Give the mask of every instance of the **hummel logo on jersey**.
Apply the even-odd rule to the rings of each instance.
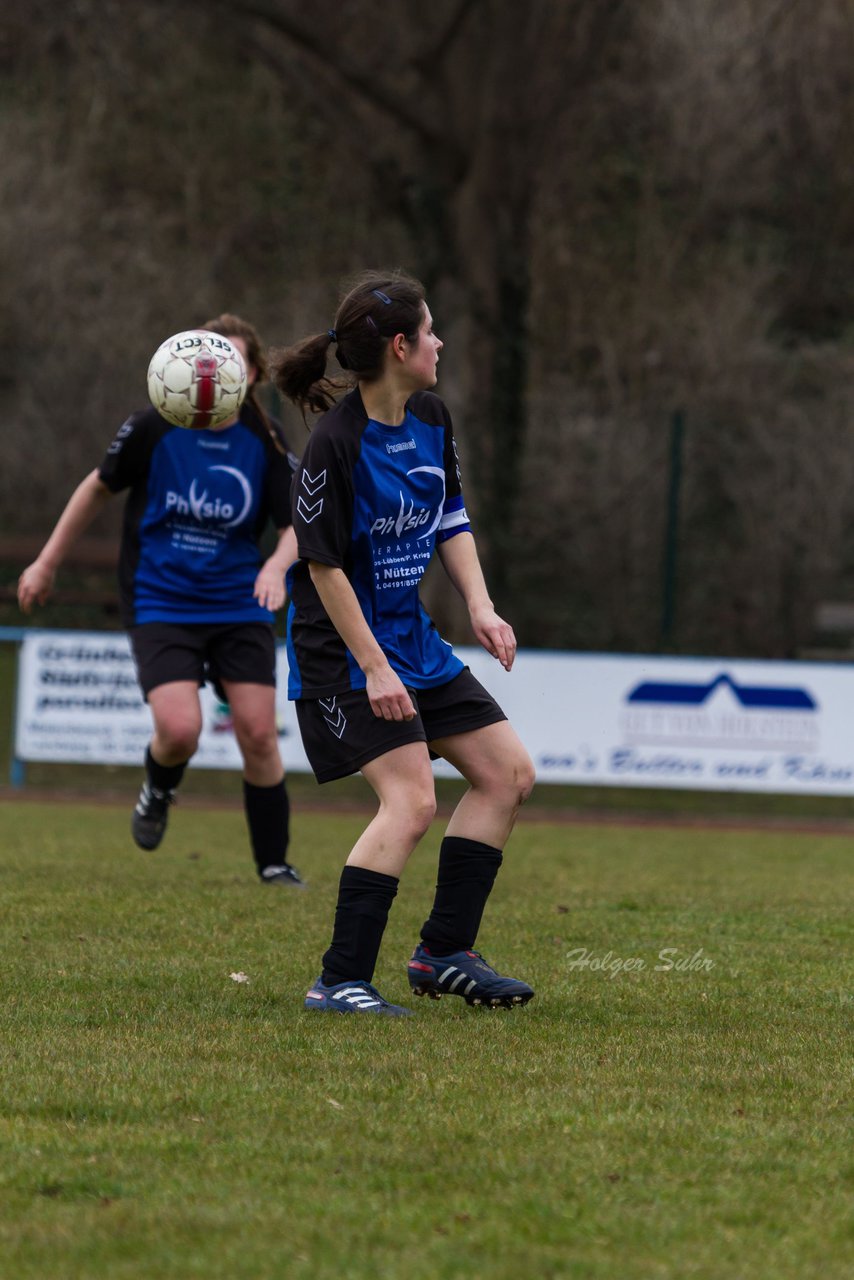
[[[302,476],[302,485],[311,497],[325,486],[327,474],[326,468],[313,478],[308,471],[304,470]]]
[[[311,522],[321,515],[323,509],[324,501],[322,497],[310,504],[301,493],[297,500],[297,512],[307,524]],[[327,472],[325,468],[314,477],[305,468],[302,474],[301,482],[302,486],[307,492],[310,497],[314,497],[326,484]]]
[[[297,511],[306,523],[310,523],[320,515],[322,511],[324,502],[323,498],[318,499],[315,503],[309,504],[300,494],[297,501]]]
[[[107,451],[110,454],[115,454],[121,451],[123,441],[133,432],[133,424],[128,419],[118,430]]]
[[[342,709],[337,704],[337,697],[327,700],[319,699],[319,704],[324,713],[324,720],[338,739],[342,738],[347,722]]]

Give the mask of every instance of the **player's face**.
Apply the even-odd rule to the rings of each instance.
[[[433,320],[428,307],[424,303],[422,320],[419,327],[417,343],[407,343],[408,354],[407,367],[414,383],[420,388],[429,388],[437,383],[437,373],[438,355],[444,345],[433,330]]]

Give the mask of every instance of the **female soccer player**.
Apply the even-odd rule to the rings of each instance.
[[[488,596],[466,512],[450,416],[442,401],[427,389],[434,386],[441,342],[434,332],[422,285],[407,276],[369,273],[341,301],[333,328],[280,354],[274,361],[274,382],[301,408],[324,413],[314,428],[295,481],[293,514],[300,558],[289,573],[289,696],[295,700],[304,746],[319,783],[360,771],[377,794],[379,811],[354,845],[341,875],[333,935],[320,976],[305,996],[306,1009],[402,1016],[411,1011],[387,1002],[371,984],[381,941],[403,866],[436,814],[430,752],[449,760],[470,783],[442,840],[435,900],[407,969],[414,994],[463,996],[469,1004],[522,1004],[535,994],[526,983],[501,976],[473,949],[485,906],[519,807],[534,786],[533,763],[500,708],[443,640],[420,604],[417,587],[434,550],[466,603],[475,637],[509,672],[517,647],[512,627],[498,617]],[[336,404],[326,370],[328,350],[335,343],[339,364],[355,376],[356,386]]]
[[[262,884],[303,887],[297,871],[288,863],[289,806],[275,720],[275,649],[272,614],[284,603],[284,574],[297,553],[290,517],[290,486],[298,459],[289,454],[279,426],[263,412],[254,390],[267,374],[265,355],[255,328],[239,317],[224,313],[203,326],[231,339],[245,357],[251,385],[238,419],[215,428],[191,431],[170,425],[152,408],[133,414],[119,429],[102,462],[75,490],[39,557],[20,575],[18,600],[25,613],[50,595],[57,571],[71,547],[114,493],[127,490],[119,571],[121,610],[129,633],[141,687],[152,712],[154,729],[145,760],[146,775],[132,819],[132,836],[141,849],[154,850],[163,838],[170,807],[186,766],[197,747],[203,721],[198,688],[210,678],[230,706],[235,734],[244,761],[244,803],[255,862]],[[262,565],[257,542],[271,518],[277,532],[275,549]]]

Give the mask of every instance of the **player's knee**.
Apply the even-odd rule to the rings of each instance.
[[[244,756],[248,756],[257,761],[270,759],[278,753],[278,737],[275,728],[264,724],[254,724],[241,727],[238,736],[239,745]]]
[[[161,747],[167,754],[169,758],[187,760],[195,753],[198,745],[200,730],[200,725],[193,719],[176,718],[157,725],[157,734]]]
[[[531,794],[535,781],[535,772],[533,763],[526,752],[521,751],[507,758],[499,777],[495,782],[494,787],[511,808],[517,809],[527,801]]]
[[[426,833],[435,817],[437,808],[435,792],[432,790],[420,792],[409,801],[405,818],[413,844],[417,843]]]
[[[534,787],[536,779],[535,765],[526,752],[524,758],[517,763],[515,774],[515,782],[518,798],[518,804],[522,805],[529,799]]]

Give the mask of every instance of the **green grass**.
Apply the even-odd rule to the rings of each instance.
[[[854,879],[850,845],[843,837],[521,825],[514,838],[481,935],[486,956],[536,985],[537,1000],[513,1013],[469,1010],[460,1001],[410,1001],[404,965],[429,902],[438,830],[412,859],[392,914],[376,980],[386,996],[415,1006],[418,1017],[400,1022],[303,1014],[302,998],[326,942],[341,859],[361,825],[358,817],[295,815],[296,860],[312,882],[306,894],[260,888],[252,877],[240,813],[178,809],[164,848],[146,857],[129,846],[127,808],[0,804],[0,970],[2,1117],[0,1126],[0,1274],[7,1280],[179,1277],[436,1280],[516,1280],[520,1277],[647,1278],[848,1276],[854,1264],[851,1201],[854,1167],[850,1125],[851,933],[847,910]],[[646,965],[632,973],[570,968],[569,952],[576,948]],[[710,971],[656,972],[661,948],[710,959]]]

